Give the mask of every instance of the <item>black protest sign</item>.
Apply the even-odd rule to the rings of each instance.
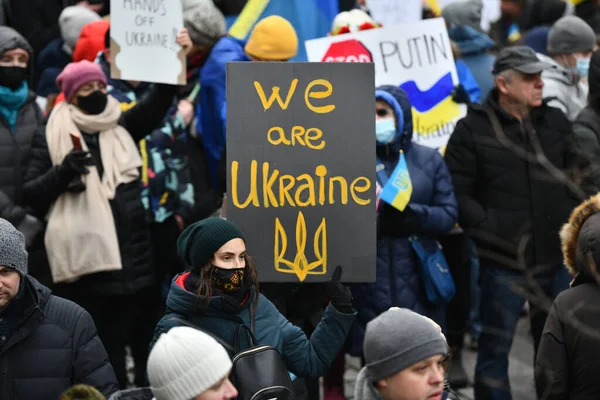
[[[248,252],[257,263],[260,280],[270,282],[320,282],[328,280],[338,264],[344,268],[343,280],[350,282],[374,282],[376,249],[375,118],[374,71],[372,63],[284,63],[245,62],[227,64],[227,137],[228,193],[227,218],[240,227],[246,239]]]

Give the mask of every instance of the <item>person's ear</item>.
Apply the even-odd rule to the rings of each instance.
[[[508,94],[508,91],[507,82],[503,77],[499,76],[497,77],[496,78],[496,85],[499,91],[503,94]]]
[[[384,379],[383,379],[376,382],[376,386],[379,388],[387,388],[388,386],[388,382]]]

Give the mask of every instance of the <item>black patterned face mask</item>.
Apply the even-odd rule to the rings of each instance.
[[[212,265],[210,273],[210,279],[214,288],[226,293],[233,293],[239,291],[244,285],[244,280],[245,268],[233,269],[225,269]]]

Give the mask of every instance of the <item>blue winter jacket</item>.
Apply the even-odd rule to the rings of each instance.
[[[481,103],[481,90],[478,84],[473,75],[466,64],[463,60],[459,59],[460,60],[456,60],[455,65],[459,81],[463,86],[469,95],[471,102],[477,103]]]
[[[382,86],[376,93],[376,99],[385,101],[392,106],[396,115],[403,114],[404,124],[404,135],[397,134],[397,140],[388,146],[377,146],[377,152],[380,160],[385,166],[387,174],[391,174],[399,160],[399,151],[403,151],[407,164],[413,187],[412,195],[408,207],[414,218],[411,223],[415,228],[410,234],[418,235],[428,245],[434,244],[435,238],[448,232],[454,227],[457,221],[458,209],[450,176],[442,157],[436,149],[428,148],[412,142],[413,131],[411,105],[404,91],[396,86]],[[348,345],[350,354],[361,357],[366,324],[380,314],[393,306],[404,307],[434,319],[440,325],[444,325],[444,306],[435,306],[427,301],[418,269],[418,261],[411,247],[408,235],[392,237],[381,234],[383,213],[379,213],[378,222],[376,283],[352,285],[355,309],[359,312]],[[393,208],[392,213],[401,213]]]
[[[495,57],[487,52],[497,46],[493,40],[487,35],[467,26],[457,26],[452,28],[448,31],[450,39],[455,42],[461,54],[462,59],[469,69],[475,78],[481,90],[481,99],[485,99],[490,91],[494,86],[494,81],[492,73],[492,68],[495,61]]]
[[[255,315],[255,336],[258,344],[272,346],[281,354],[289,371],[300,377],[320,377],[326,373],[342,347],[355,318],[355,314],[340,313],[330,304],[326,309],[322,319],[309,340],[301,329],[288,321],[266,297],[260,294]],[[204,305],[198,295],[185,289],[185,280],[189,277],[190,272],[179,275],[173,279],[167,301],[167,313],[158,323],[151,346],[152,347],[161,334],[180,324],[174,318],[181,319],[217,336],[234,347],[234,338],[239,326],[244,324],[250,327],[250,308],[254,304],[250,301],[244,301],[237,311],[226,298],[219,296],[212,297],[208,305]],[[244,351],[249,345],[249,338],[245,337],[240,349]]]
[[[218,164],[225,146],[226,135],[225,130],[225,123],[222,112],[226,98],[226,63],[234,61],[251,61],[244,51],[245,41],[228,36],[220,39],[213,48],[206,62],[201,71],[200,80],[201,87],[197,109],[197,131],[202,139],[214,188],[217,188],[218,178],[217,174]]]

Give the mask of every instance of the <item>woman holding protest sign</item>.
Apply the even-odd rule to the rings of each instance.
[[[325,310],[324,316],[309,340],[300,328],[291,324],[266,297],[259,293],[259,284],[256,268],[248,254],[242,232],[232,223],[220,218],[209,218],[191,225],[183,232],[178,241],[178,251],[183,260],[191,267],[191,271],[179,275],[173,280],[167,301],[167,313],[156,327],[153,344],[165,331],[186,322],[211,334],[234,347],[239,344],[242,350],[249,346],[248,340],[240,338],[237,344],[234,336],[240,326],[245,325],[253,331],[257,344],[272,346],[281,354],[288,370],[299,377],[319,377],[326,373],[345,341],[348,332],[355,318],[355,313],[352,307],[350,290],[339,282],[342,267],[337,268],[331,281],[325,284],[325,290],[332,303]]]
[[[158,290],[155,286],[149,226],[141,197],[140,169],[142,162],[136,143],[161,124],[172,102],[177,87],[169,85],[155,85],[148,95],[127,111],[122,113],[120,103],[107,93],[107,78],[99,65],[85,60],[67,65],[57,80],[58,87],[65,95],[65,101],[54,108],[46,125],[35,134],[23,196],[39,215],[48,215],[45,243],[53,279],[56,284],[55,293],[74,301],[91,313],[121,386],[125,388],[128,382],[125,365],[125,346],[130,346],[135,363],[135,384],[144,385],[148,344],[151,340],[159,298]],[[178,35],[178,43],[186,50],[192,46],[186,30]]]
[[[452,281],[444,280],[447,284],[435,297],[425,284],[432,277],[427,273],[439,272],[445,274],[436,278],[445,279],[450,275],[436,238],[447,233],[457,224],[458,208],[451,179],[441,155],[437,150],[413,143],[413,119],[411,103],[403,90],[394,86],[384,86],[376,89],[376,128],[375,132],[377,159],[378,226],[377,243],[377,283],[353,285],[354,305],[358,312],[358,323],[354,325],[348,351],[352,356],[361,357],[366,324],[390,307],[403,307],[429,317],[444,328],[445,322],[445,305],[454,288]],[[432,260],[439,267],[432,271],[428,267]]]

